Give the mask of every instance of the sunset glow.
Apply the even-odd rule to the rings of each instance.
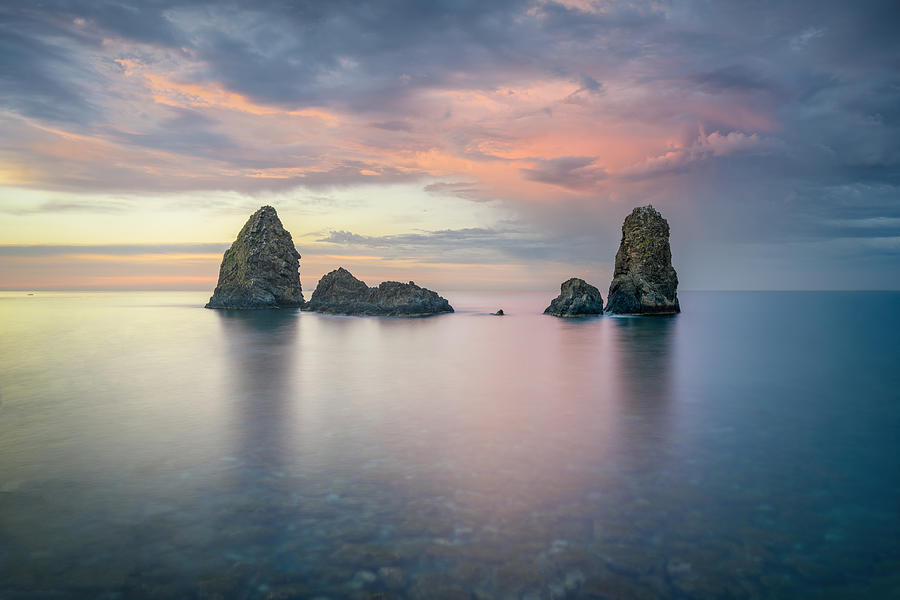
[[[124,10],[4,7],[6,43],[26,54],[1,77],[5,92],[0,109],[0,245],[0,288],[55,286],[133,288],[146,279],[181,289],[215,281],[219,253],[190,254],[190,277],[177,253],[103,255],[70,254],[28,272],[25,247],[60,244],[229,244],[248,215],[261,204],[275,205],[303,257],[304,287],[335,266],[367,270],[362,255],[382,260],[372,276],[402,279],[411,273],[437,287],[485,285],[550,289],[574,269],[608,281],[622,218],[633,206],[653,203],[671,220],[676,264],[687,288],[805,288],[898,287],[895,271],[898,244],[895,123],[896,75],[888,60],[892,39],[860,38],[840,10],[785,14],[777,23],[766,21],[762,8],[601,2],[523,2],[501,7],[461,7],[445,14],[437,30],[427,14],[400,18],[383,6],[356,13],[209,6],[187,2],[160,9],[137,4]],[[753,265],[740,280],[721,276],[721,255]],[[122,265],[121,275],[104,275],[110,262]],[[789,253],[797,264],[778,264]],[[863,227],[871,216],[887,220]]]

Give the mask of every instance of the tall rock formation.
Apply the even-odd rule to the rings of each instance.
[[[323,276],[319,282],[304,310],[336,314],[388,316],[423,316],[454,311],[450,304],[435,292],[417,286],[414,282],[404,283],[390,281],[381,283],[377,288],[370,288],[342,267]]]
[[[580,278],[572,278],[561,284],[561,293],[557,298],[553,299],[544,313],[560,317],[577,317],[603,314],[603,301],[600,291]]]
[[[622,229],[622,239],[616,256],[614,276],[609,289],[606,312],[621,314],[671,314],[681,312],[677,296],[677,275],[671,263],[671,253],[669,241],[669,225],[657,210],[649,206],[635,208],[625,220]]]
[[[298,270],[298,262],[301,257],[294,246],[290,233],[285,230],[273,206],[263,206],[251,216],[241,230],[232,246],[225,252],[220,268],[218,284],[206,308],[252,309],[302,306],[304,302]]]

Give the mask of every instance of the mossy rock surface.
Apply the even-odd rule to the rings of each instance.
[[[544,313],[560,317],[583,317],[600,315],[603,311],[603,301],[600,291],[594,286],[579,278],[572,278],[561,284],[561,294],[551,301]]]
[[[622,237],[616,257],[614,276],[609,289],[606,311],[619,314],[673,314],[681,311],[677,296],[678,277],[673,266],[669,239],[670,233],[668,223],[656,209],[649,206],[635,208],[625,219],[622,229]]]
[[[231,247],[225,252],[220,268],[218,284],[206,308],[245,309],[300,307],[304,303],[297,264],[301,257],[294,246],[290,233],[284,228],[273,206],[264,206],[254,213],[243,227]]]
[[[371,288],[355,277],[346,269],[341,267],[322,277],[304,310],[335,314],[383,316],[426,316],[454,311],[447,300],[430,290],[420,287],[413,282],[405,283],[390,281],[381,283],[378,287]]]

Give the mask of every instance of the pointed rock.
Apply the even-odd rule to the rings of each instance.
[[[560,317],[577,317],[603,314],[603,301],[600,291],[580,278],[572,278],[561,284],[561,293],[557,298],[553,299],[544,313]]]
[[[301,257],[294,246],[290,233],[285,230],[273,206],[263,206],[251,216],[239,233],[236,240],[225,253],[221,264],[217,287],[206,308],[256,309],[261,308],[298,307],[304,305],[297,263]]]
[[[319,282],[308,303],[304,306],[304,310],[335,314],[393,316],[423,316],[454,311],[446,300],[434,292],[418,286],[412,281],[406,284],[392,281],[382,283],[376,288],[370,288],[342,267],[323,276]]]
[[[669,225],[657,210],[649,206],[635,208],[623,223],[622,237],[615,261],[614,277],[610,285],[606,310],[611,313],[624,314],[671,314],[681,312],[677,296],[677,275],[672,265],[669,238]]]

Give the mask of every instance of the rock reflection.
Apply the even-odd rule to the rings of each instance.
[[[267,310],[263,311],[222,311],[218,312],[228,345],[227,354],[230,365],[228,390],[232,390],[231,397],[224,400],[234,409],[235,426],[231,430],[238,436],[233,440],[235,457],[248,468],[278,469],[290,458],[290,407],[297,394],[293,384],[291,363],[295,354],[298,312],[291,310]]]
[[[232,409],[234,423],[229,429],[233,434],[230,456],[223,457],[230,477],[224,477],[219,492],[220,504],[213,506],[214,543],[230,566],[228,570],[217,569],[200,583],[201,597],[256,597],[258,572],[272,573],[283,567],[294,572],[300,571],[296,562],[303,554],[307,538],[295,531],[301,482],[297,467],[300,457],[294,446],[296,410],[299,395],[296,359],[299,353],[299,312],[294,310],[268,310],[264,311],[219,311],[219,315],[228,345],[226,353],[230,367],[229,395],[222,400]]]
[[[621,457],[629,459],[632,469],[656,471],[665,460],[668,448],[673,406],[673,360],[672,349],[678,321],[678,317],[609,318],[613,326],[615,372],[617,376],[618,403],[617,408],[622,446],[619,450]]]

